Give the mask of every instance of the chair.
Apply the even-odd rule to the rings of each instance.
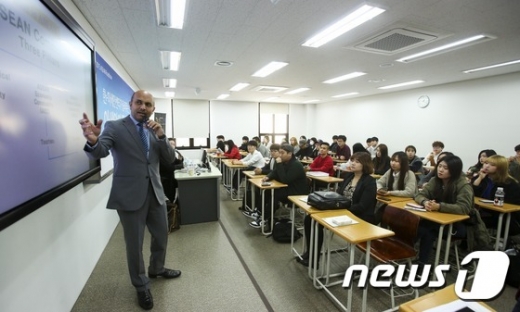
[[[396,235],[371,241],[371,247],[370,249],[371,257],[380,262],[386,264],[394,264],[406,260],[411,266],[411,260],[415,258],[417,254],[414,245],[417,233],[420,217],[406,210],[390,206],[386,206],[382,218],[382,222],[388,226]],[[404,296],[402,295],[395,296],[393,283],[390,289],[392,308],[395,309],[395,297]],[[367,244],[361,243],[356,246],[364,252],[366,252]],[[418,298],[418,290],[414,288],[415,298]]]

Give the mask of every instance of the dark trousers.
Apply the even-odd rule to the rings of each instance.
[[[117,210],[123,228],[126,247],[127,263],[131,281],[137,291],[142,291],[149,288],[149,279],[146,275],[142,251],[145,231],[146,226],[151,234],[151,244],[150,248],[151,252],[148,270],[149,273],[156,274],[163,272],[165,260],[168,235],[167,225],[166,204],[161,205],[156,198],[152,185],[150,182],[147,198],[143,206],[139,209],[135,211],[127,211]]]
[[[418,227],[417,238],[420,242],[419,251],[419,261],[426,264],[429,263],[429,260],[433,246],[438,236],[439,226],[438,224],[427,220],[421,219]],[[463,223],[460,222],[453,224],[452,234],[452,238],[465,238],[467,233],[466,227]],[[446,226],[444,230],[443,237],[447,237],[448,231],[448,226]]]
[[[289,195],[285,187],[279,189],[275,189],[274,194],[274,206],[273,213],[277,210],[280,202],[283,203],[289,203],[287,198]],[[265,199],[264,204],[265,202],[264,215],[264,220],[270,220],[272,216],[271,215],[271,190],[269,189],[264,191],[265,193]],[[256,206],[257,208],[258,206],[261,213],[261,193],[255,196]]]

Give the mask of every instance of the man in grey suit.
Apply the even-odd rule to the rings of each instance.
[[[85,113],[80,123],[87,142],[84,149],[89,158],[98,159],[107,156],[111,150],[114,160],[114,168],[113,181],[107,208],[117,210],[123,228],[126,246],[128,267],[132,283],[137,291],[138,303],[144,309],[148,310],[153,308],[153,300],[149,287],[149,278],[155,278],[159,276],[166,278],[174,278],[180,276],[181,271],[164,268],[167,243],[167,223],[165,197],[159,172],[159,162],[172,163],[175,159],[174,151],[168,142],[160,124],[149,119],[155,108],[153,96],[146,91],[140,90],[134,93],[130,102],[130,115],[121,119],[107,122],[101,135],[101,119],[95,125],[90,122]],[[151,232],[151,253],[147,278],[146,274],[142,250],[145,227]]]

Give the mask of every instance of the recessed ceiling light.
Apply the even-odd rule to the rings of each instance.
[[[370,83],[378,83],[386,81],[385,79],[371,79],[367,81]]]
[[[175,96],[175,92],[165,92],[166,97],[173,98]]]
[[[177,80],[175,79],[164,78],[163,81],[163,86],[167,88],[176,88]]]
[[[303,87],[305,88],[301,88],[295,89],[285,93],[285,94],[290,95],[296,94],[299,93],[310,90],[310,88]]]
[[[302,44],[303,46],[314,47],[319,47],[324,44],[334,39],[348,31],[364,23],[378,15],[384,12],[386,10],[368,5],[363,5],[363,6],[317,34]]]
[[[233,65],[233,62],[229,61],[217,61],[213,64],[216,66],[225,67],[229,67]]]
[[[515,61],[511,61],[488,66],[472,69],[463,71],[463,73],[471,73],[479,71],[491,69],[500,67],[505,66],[513,65],[515,64],[519,64],[520,62],[520,60],[513,60]]]
[[[442,53],[452,50],[457,47],[461,48],[478,42],[482,42],[494,39],[494,37],[486,35],[480,35],[474,36],[448,44],[435,48],[418,53],[401,58],[396,61],[406,63],[424,58],[428,56],[436,55]]]
[[[230,94],[222,94],[218,96],[217,99],[220,100],[224,99],[230,96]]]
[[[341,94],[333,96],[331,97],[336,98],[344,97],[348,96],[360,94],[357,92],[351,92],[349,93]]]
[[[186,0],[155,0],[156,8],[157,21],[159,26],[171,28],[182,29],[183,27],[185,10]]]
[[[321,101],[316,99],[314,100],[308,100],[303,102],[304,104],[313,103],[315,103]]]
[[[254,91],[263,92],[268,92],[275,93],[283,91],[288,89],[287,87],[277,86],[268,86],[260,85],[250,90]]]
[[[424,83],[424,81],[422,80],[414,80],[416,81],[412,81],[396,84],[380,87],[377,89],[389,89],[394,88],[411,85],[415,84]]]
[[[179,65],[181,56],[181,52],[169,51],[160,51],[160,53],[161,61],[163,69],[176,71],[179,69]]]
[[[237,83],[237,84],[233,86],[233,87],[228,90],[234,92],[235,92],[239,91],[248,86],[249,86],[249,83]]]
[[[385,68],[392,67],[395,65],[392,63],[387,63],[383,64],[380,64],[379,67],[381,68]]]
[[[265,77],[278,70],[288,65],[288,63],[284,62],[277,62],[273,61],[268,64],[256,72],[251,76],[256,77]]]
[[[354,72],[352,73],[334,78],[322,82],[324,83],[331,84],[346,80],[358,77],[366,74],[367,73],[359,72]]]

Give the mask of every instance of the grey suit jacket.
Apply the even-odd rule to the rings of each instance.
[[[142,207],[146,199],[150,181],[153,187],[156,197],[160,204],[165,204],[165,197],[160,177],[159,168],[160,161],[171,164],[175,159],[174,151],[166,139],[159,140],[153,132],[149,132],[150,149],[148,158],[133,120],[128,116],[122,119],[106,122],[103,133],[99,136],[97,144],[93,147],[86,144],[84,150],[89,158],[94,159],[106,157],[111,151],[114,159],[114,166],[113,181],[107,208],[130,211],[137,210]]]

